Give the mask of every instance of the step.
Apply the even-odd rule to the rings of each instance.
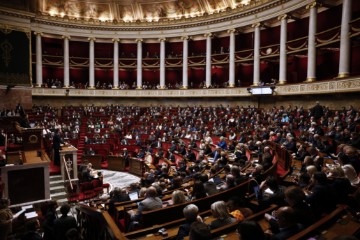
[[[68,199],[66,198],[60,198],[62,199],[58,199],[56,200],[59,206],[64,205],[62,204],[68,203]],[[62,214],[58,215],[59,216]]]
[[[50,187],[50,192],[51,194],[56,193],[64,192],[65,190],[64,186],[52,186],[54,187]]]
[[[67,193],[63,191],[62,192],[58,192],[56,193],[50,194],[50,198],[54,200],[63,199],[63,198],[67,198]]]
[[[62,180],[50,181],[50,187],[60,186],[64,186],[64,181],[61,179]]]
[[[50,182],[53,181],[55,181],[62,180],[62,179],[61,175],[53,175],[48,178],[50,178]]]

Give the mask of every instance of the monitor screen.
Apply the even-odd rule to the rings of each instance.
[[[273,91],[270,87],[261,87],[259,88],[253,88],[251,89],[251,93],[254,95],[270,95],[274,92]]]

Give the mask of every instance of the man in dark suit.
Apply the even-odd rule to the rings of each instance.
[[[55,133],[53,138],[53,142],[54,158],[54,165],[60,166],[60,145],[64,143],[60,137],[59,133],[60,131],[59,129],[55,129]]]
[[[130,210],[129,213],[133,221],[138,221],[141,217],[142,212],[145,211],[153,210],[162,208],[162,200],[157,196],[157,192],[155,188],[156,187],[150,186],[146,191],[145,195],[145,199],[139,203],[138,209],[136,213],[134,211]]]
[[[61,206],[60,211],[62,215],[62,216],[54,221],[54,228],[53,226],[54,231],[54,235],[56,238],[56,240],[62,240],[66,239],[66,236],[65,235],[68,230],[72,228],[75,228],[76,230],[77,226],[76,219],[72,216],[68,216],[69,210],[70,212],[70,206],[67,204],[65,204]]]

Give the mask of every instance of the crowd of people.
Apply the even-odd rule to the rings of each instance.
[[[338,203],[350,204],[355,210],[360,210],[359,204],[350,203],[347,195],[356,193],[359,183],[360,162],[359,155],[360,143],[359,128],[360,118],[359,111],[352,107],[332,110],[318,103],[310,109],[293,106],[259,109],[251,106],[243,107],[218,106],[214,107],[193,106],[185,107],[169,107],[161,106],[143,107],[112,105],[101,107],[93,106],[75,107],[69,106],[61,109],[62,118],[57,120],[56,110],[48,106],[34,106],[32,114],[42,116],[43,119],[35,118],[29,122],[37,127],[61,129],[60,137],[64,138],[66,132],[79,134],[81,124],[86,124],[86,132],[89,136],[87,145],[100,142],[93,137],[97,133],[100,139],[117,138],[121,154],[127,151],[122,149],[129,145],[139,145],[139,152],[131,154],[135,157],[143,159],[155,167],[145,172],[139,183],[128,187],[139,192],[139,197],[146,197],[139,204],[137,211],[129,211],[134,229],[140,220],[142,211],[158,209],[165,206],[190,202],[184,209],[184,216],[188,222],[179,228],[178,240],[188,235],[192,239],[203,239],[191,237],[209,234],[209,230],[239,221],[238,231],[242,239],[255,239],[246,237],[248,229],[253,229],[253,236],[258,235],[258,239],[285,239],[313,223],[322,216],[333,211]],[[191,200],[203,198],[234,187],[248,180],[253,178],[258,184],[257,200],[260,206],[265,207],[275,203],[280,208],[272,214],[265,216],[271,227],[268,232],[263,232],[256,223],[243,220],[253,211],[242,204],[244,196],[237,196],[237,200],[214,202],[211,206],[211,211],[215,220],[208,225],[204,224]],[[289,152],[301,165],[298,176],[294,177],[290,187],[286,186],[275,177],[262,175],[267,169],[271,168],[274,155],[270,142],[276,143]],[[128,200],[127,189],[115,189],[110,196],[111,204]],[[213,176],[221,170],[226,175],[221,185],[216,185]],[[186,190],[176,190],[190,179],[194,182],[193,187]],[[165,192],[173,190],[171,201],[166,201],[162,199]],[[251,171],[243,171],[250,162],[252,166]],[[326,159],[331,160],[333,164],[326,164]],[[165,157],[171,164],[161,161]],[[147,135],[146,140],[141,135]],[[181,160],[174,157],[181,156]]]

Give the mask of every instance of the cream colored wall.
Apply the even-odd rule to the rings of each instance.
[[[261,108],[270,108],[273,106],[287,106],[290,104],[293,106],[303,106],[305,109],[314,106],[315,102],[319,101],[321,105],[329,106],[332,109],[340,109],[344,106],[347,107],[351,104],[356,108],[360,109],[360,101],[359,99],[360,93],[347,93],[345,94],[308,95],[306,96],[288,96],[252,97],[230,98],[88,98],[62,97],[41,97],[33,96],[33,104],[42,105],[50,104],[52,106],[59,107],[67,105],[79,106],[80,105],[93,105],[101,106],[115,104],[130,105],[146,107],[147,106],[157,106],[161,105],[166,106],[192,106],[196,105],[211,106],[215,106],[220,104],[224,105],[237,106],[243,106],[254,105]]]

